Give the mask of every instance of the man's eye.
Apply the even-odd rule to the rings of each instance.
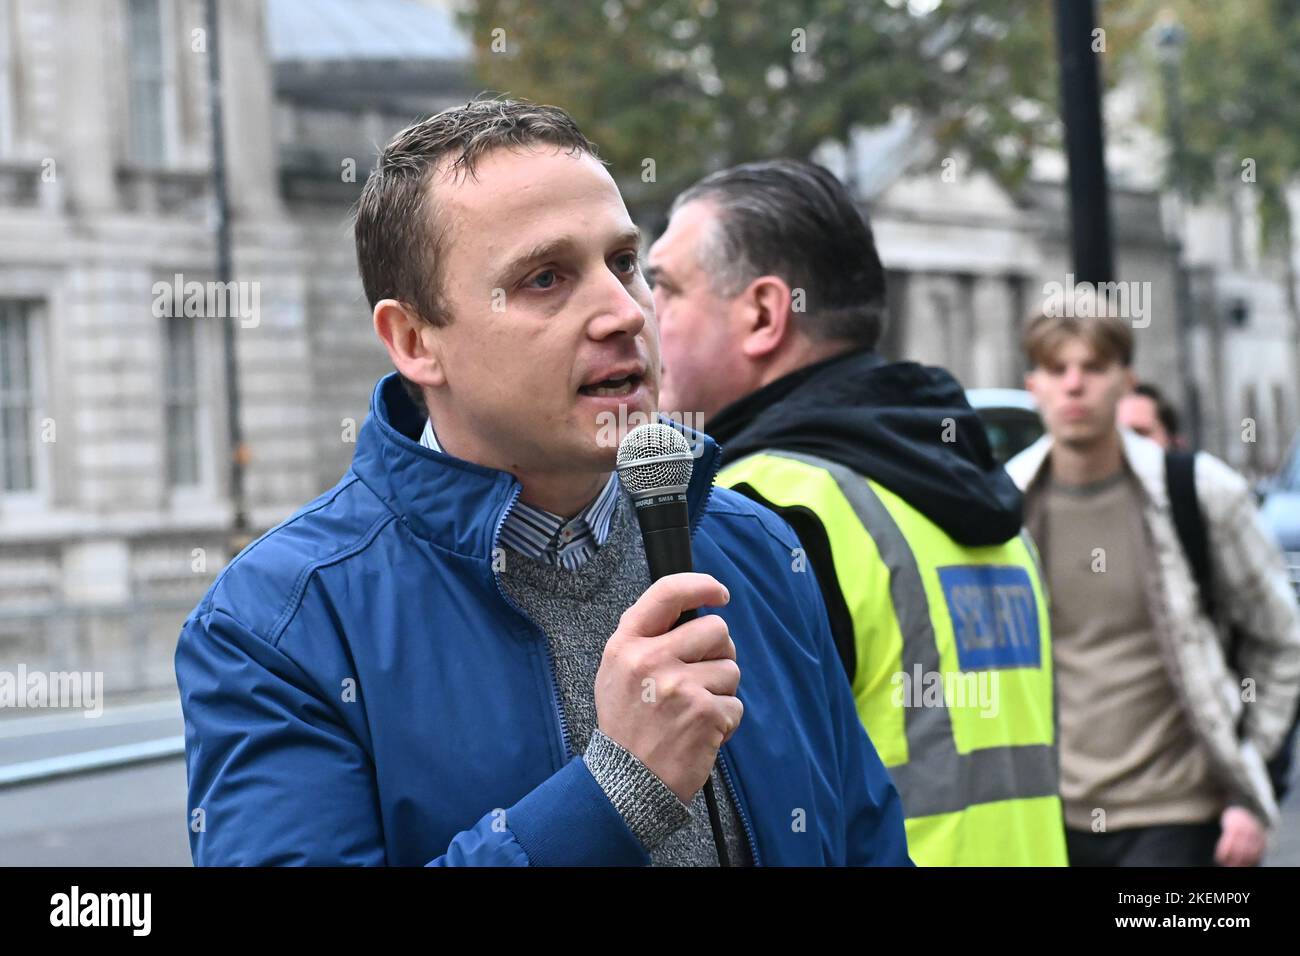
[[[534,277],[529,283],[535,287],[544,289],[552,287],[556,280],[555,270],[545,270]]]
[[[637,270],[639,259],[638,254],[630,253],[623,253],[615,257],[616,264],[622,264],[618,271],[629,274]]]

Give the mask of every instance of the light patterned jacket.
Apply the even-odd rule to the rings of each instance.
[[[1165,477],[1165,454],[1160,445],[1121,428],[1124,460],[1143,490],[1145,527],[1155,564],[1147,590],[1165,665],[1190,723],[1207,752],[1216,777],[1232,802],[1247,807],[1270,826],[1277,823],[1278,810],[1265,765],[1286,735],[1300,692],[1300,612],[1280,554],[1260,520],[1248,482],[1221,460],[1202,452],[1195,456],[1194,479],[1207,533],[1219,626],[1209,621],[1200,609],[1199,590],[1173,523]],[[1009,461],[1008,473],[1027,496],[1035,495],[1049,459],[1052,441],[1049,434]],[[1238,632],[1237,674],[1228,665],[1229,623]]]

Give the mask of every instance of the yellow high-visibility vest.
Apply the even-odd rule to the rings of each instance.
[[[1000,545],[963,547],[898,495],[843,465],[809,455],[773,450],[748,456],[722,469],[717,481],[775,507],[807,509],[816,515],[827,535],[837,581],[853,623],[856,663],[852,687],[861,720],[901,794],[910,854],[918,866],[1067,865],[1059,786],[1048,604],[1036,550],[1026,532]]]

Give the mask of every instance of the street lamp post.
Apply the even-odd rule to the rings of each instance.
[[[1099,284],[1113,282],[1113,262],[1108,187],[1104,159],[1104,139],[1101,119],[1100,80],[1097,56],[1092,47],[1095,21],[1093,0],[1056,0],[1055,9],[1060,66],[1061,104],[1067,155],[1072,258],[1075,281]]]
[[[208,60],[208,86],[214,203],[217,282],[227,289],[233,276],[230,218],[224,146],[223,106],[219,52],[218,0],[206,0],[206,16]],[[243,440],[240,418],[239,378],[234,327],[237,317],[233,314],[222,319],[228,431],[231,451],[229,478],[233,513],[231,550],[234,555],[248,543],[248,518],[245,505],[244,473],[248,452]]]

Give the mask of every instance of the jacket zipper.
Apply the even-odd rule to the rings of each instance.
[[[720,748],[717,763],[721,770],[721,774],[747,838],[753,865],[762,866],[755,836],[745,807],[736,790],[729,765],[729,759],[725,750]],[[716,486],[716,479],[721,463],[721,447],[719,446],[714,456],[706,496],[697,514],[693,516],[690,528],[692,539],[696,528],[710,502]]]
[[[734,785],[729,765],[729,759],[725,750],[720,749],[718,757],[718,765],[747,838],[753,865],[757,867],[762,865],[755,836],[742,801]]]
[[[566,762],[572,755],[568,724],[560,704],[560,695],[555,665],[549,641],[528,615],[513,600],[502,586],[499,573],[494,569],[492,573],[495,584],[503,599],[511,607],[541,636],[546,658],[550,682],[552,707],[561,733],[561,740]],[[499,536],[507,516],[522,493],[522,486],[517,486],[495,527],[492,541],[494,551],[500,547]]]
[[[735,788],[726,753],[720,749],[718,762],[725,783],[747,838],[753,865],[761,866],[756,839],[745,808]],[[567,721],[562,710],[555,664],[549,641],[545,635],[541,633],[547,661],[553,710],[560,729],[563,748],[567,759],[572,756],[572,751]],[[712,496],[720,462],[720,452],[715,458],[709,481],[709,489],[698,513],[691,522],[690,532],[692,536]],[[532,620],[510,597],[501,584],[500,575],[494,569],[493,576],[495,585],[502,597],[537,633],[541,631]],[[522,493],[522,486],[515,489],[494,530],[493,539],[493,550],[499,547],[499,535],[507,516]]]

